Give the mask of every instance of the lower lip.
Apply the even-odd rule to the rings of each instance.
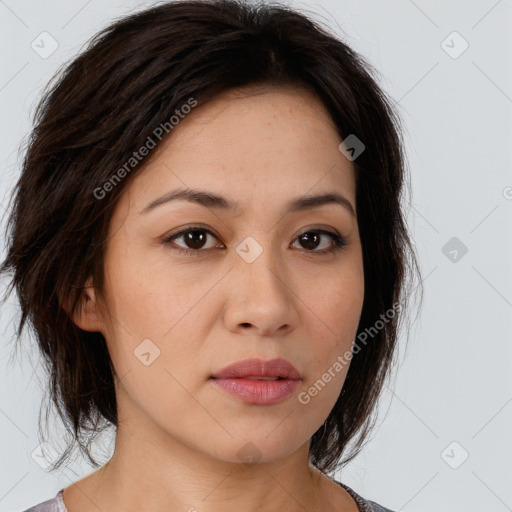
[[[212,379],[215,384],[233,395],[239,398],[244,402],[249,404],[264,405],[270,405],[278,403],[285,399],[296,389],[301,380],[284,379],[271,381],[267,380],[256,380],[241,378],[230,378],[228,379]]]

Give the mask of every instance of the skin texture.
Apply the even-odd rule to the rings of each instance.
[[[209,103],[197,106],[174,128],[170,138],[124,192],[112,218],[105,260],[105,304],[93,287],[88,288],[84,306],[73,319],[84,330],[103,332],[115,367],[119,422],[114,455],[106,466],[65,489],[63,498],[70,512],[86,511],[185,510],[202,512],[229,511],[358,511],[350,494],[307,463],[310,438],[329,415],[342,388],[349,366],[345,365],[306,406],[298,400],[298,394],[309,389],[353,345],[364,299],[364,274],[357,218],[340,205],[330,204],[286,215],[284,208],[291,199],[333,191],[347,198],[355,211],[355,170],[338,148],[341,139],[323,105],[309,92],[296,89],[254,87],[224,93]],[[218,388],[208,379],[215,372],[236,361],[254,357],[266,360],[283,356],[303,375],[298,389],[280,404],[248,405]],[[144,206],[170,190],[189,187],[215,193],[239,202],[236,211],[209,208],[182,200],[164,204],[143,215]],[[184,235],[166,244],[162,238],[190,225],[211,230],[198,257],[179,254],[176,248],[191,248]],[[325,256],[319,255],[334,245],[329,235],[322,235],[317,246],[302,243],[299,234],[324,228],[346,237],[346,246]],[[254,262],[248,263],[235,250],[250,235],[263,249]],[[133,353],[145,338],[161,351],[149,366]],[[238,453],[249,442],[255,447],[255,464],[242,463]]]

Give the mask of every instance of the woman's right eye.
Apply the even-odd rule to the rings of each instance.
[[[216,238],[212,231],[205,228],[194,228],[188,227],[163,239],[163,243],[168,244],[175,244],[175,240],[182,238],[188,246],[184,247],[171,247],[181,253],[195,256],[202,252],[206,252],[206,249],[202,250],[208,238],[208,235],[212,235],[212,237]]]

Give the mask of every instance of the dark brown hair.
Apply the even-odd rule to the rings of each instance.
[[[291,86],[310,89],[326,107],[342,139],[354,133],[366,148],[352,163],[356,170],[356,207],[363,253],[365,297],[357,336],[373,327],[371,338],[354,355],[341,393],[329,417],[311,439],[310,462],[323,472],[335,471],[358,454],[372,426],[378,398],[389,375],[397,349],[398,329],[413,283],[406,287],[406,277],[420,272],[401,208],[406,166],[399,117],[387,96],[377,85],[377,72],[345,43],[306,15],[281,5],[225,0],[167,2],[116,21],[92,38],[87,48],[54,76],[36,109],[19,180],[13,192],[14,201],[7,225],[8,251],[0,271],[12,273],[8,295],[15,286],[22,311],[16,333],[19,342],[25,324],[31,325],[49,373],[50,397],[74,442],[52,468],[58,468],[75,443],[96,467],[88,447],[103,425],[117,427],[117,411],[112,365],[103,334],[79,330],[62,307],[70,303],[72,312],[78,310],[87,278],[91,277],[98,294],[103,288],[103,258],[110,219],[120,196],[133,177],[156,155],[153,151],[98,198],[98,191],[148,139],[193,97],[201,105],[225,90],[253,85]],[[355,440],[351,453],[345,453],[349,442]],[[379,319],[383,327],[374,328]]]

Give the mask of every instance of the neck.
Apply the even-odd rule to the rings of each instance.
[[[282,509],[288,512],[354,510],[353,501],[346,492],[315,468],[309,465],[309,441],[287,456],[276,459],[267,456],[266,462],[243,463],[234,455],[226,455],[226,451],[211,446],[208,453],[182,441],[132,408],[129,415],[120,415],[114,453],[110,461],[99,470],[65,489],[64,500],[69,512],[84,512],[106,510],[110,512],[148,510],[159,512],[178,510],[190,512],[226,512],[243,510],[247,512],[268,512]]]
[[[265,463],[254,463],[228,462],[216,459],[194,450],[173,439],[167,439],[165,446],[154,440],[142,443],[134,442],[133,436],[124,434],[120,429],[116,439],[116,449],[109,463],[98,471],[98,486],[105,506],[101,506],[101,510],[150,510],[155,511],[182,510],[192,512],[222,512],[243,510],[249,512],[264,512],[282,509],[289,511],[320,510],[319,505],[323,502],[321,490],[324,476],[308,463],[308,443],[283,460]]]

